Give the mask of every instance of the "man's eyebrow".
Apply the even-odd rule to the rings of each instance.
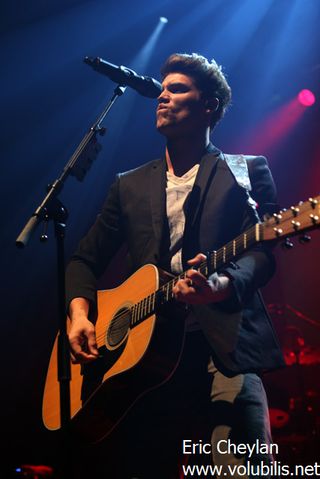
[[[185,87],[189,88],[190,86],[186,83],[179,81],[175,81],[177,82],[169,82],[169,83],[162,86],[166,87]]]

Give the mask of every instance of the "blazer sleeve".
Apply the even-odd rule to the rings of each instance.
[[[240,256],[233,264],[228,266],[218,273],[226,274],[231,280],[232,290],[231,297],[218,305],[223,309],[232,312],[241,310],[257,290],[265,285],[271,278],[275,271],[275,260],[270,247],[263,244],[258,244]],[[257,203],[257,211],[261,216],[267,213],[271,214],[278,210],[276,189],[274,181],[266,159],[267,158],[261,157],[251,157],[247,160],[249,173],[252,187],[251,196]],[[254,211],[249,205],[244,212],[243,217],[242,225],[240,233],[244,232],[257,222]]]
[[[107,197],[101,212],[87,234],[80,242],[77,249],[71,258],[66,269],[66,304],[67,310],[72,299],[79,297],[83,297],[89,300],[90,304],[90,312],[89,316],[91,320],[95,319],[97,310],[96,301],[97,281],[104,271],[114,255],[119,249],[124,241],[124,235],[121,220],[121,211],[119,190],[120,176],[118,174],[116,180],[111,186]]]

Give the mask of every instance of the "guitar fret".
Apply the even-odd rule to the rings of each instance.
[[[170,283],[166,283],[163,288],[164,292],[164,297],[167,302],[169,299],[169,293],[170,287]]]
[[[260,232],[261,230],[260,225],[258,222],[255,226],[255,241],[259,242],[260,240]]]
[[[172,300],[174,296],[173,290],[175,283],[176,282],[171,281],[170,284],[170,289],[169,300]]]
[[[153,292],[150,296],[149,294],[149,307],[148,314],[151,314],[153,309],[152,305],[153,303]]]
[[[198,271],[204,275],[204,276],[208,277],[209,273],[209,269],[206,263],[202,263],[199,267]],[[211,264],[211,260],[210,258],[210,262]]]
[[[147,316],[148,314],[148,297],[146,297],[144,301],[145,305],[144,303],[144,315]]]
[[[151,303],[152,307],[152,311],[156,310],[155,309],[155,304],[156,296],[155,292],[151,294],[152,298],[152,302]]]
[[[170,284],[169,282],[168,282],[165,286],[166,300],[169,301]]]

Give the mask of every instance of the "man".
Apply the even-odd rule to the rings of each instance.
[[[266,398],[260,377],[260,372],[282,365],[282,358],[274,332],[258,291],[271,277],[274,271],[274,261],[270,251],[259,244],[241,252],[217,271],[210,271],[212,256],[205,254],[222,247],[258,221],[255,202],[261,214],[276,209],[275,187],[265,157],[232,157],[224,154],[210,143],[210,133],[223,115],[231,99],[231,91],[219,65],[199,55],[175,54],[169,57],[161,71],[163,90],[158,99],[157,128],[167,139],[165,157],[118,176],[110,190],[101,214],[87,235],[81,242],[67,269],[67,298],[72,325],[69,336],[73,361],[84,363],[94,361],[98,355],[94,324],[96,313],[96,282],[120,246],[126,241],[132,272],[149,262],[175,275],[187,270],[186,276],[176,282],[173,291],[176,302],[190,306],[185,320],[186,339],[179,365],[168,381],[142,398],[128,415],[128,421],[119,434],[120,448],[127,466],[127,473],[118,465],[113,471],[113,477],[130,477],[172,479],[184,473],[181,464],[196,462],[208,458],[198,445],[209,438],[213,464],[223,467],[221,477],[232,476],[229,467],[235,466],[232,477],[250,477],[250,470],[245,476],[243,471],[249,457],[252,465],[270,464],[272,458],[271,441]],[[266,446],[249,450],[237,449],[237,444],[258,444]],[[209,279],[196,268],[207,259]],[[106,463],[112,456],[106,454]]]

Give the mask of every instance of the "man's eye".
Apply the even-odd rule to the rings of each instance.
[[[186,87],[182,86],[174,86],[171,88],[171,92],[176,93],[184,93],[188,91],[188,89]]]

